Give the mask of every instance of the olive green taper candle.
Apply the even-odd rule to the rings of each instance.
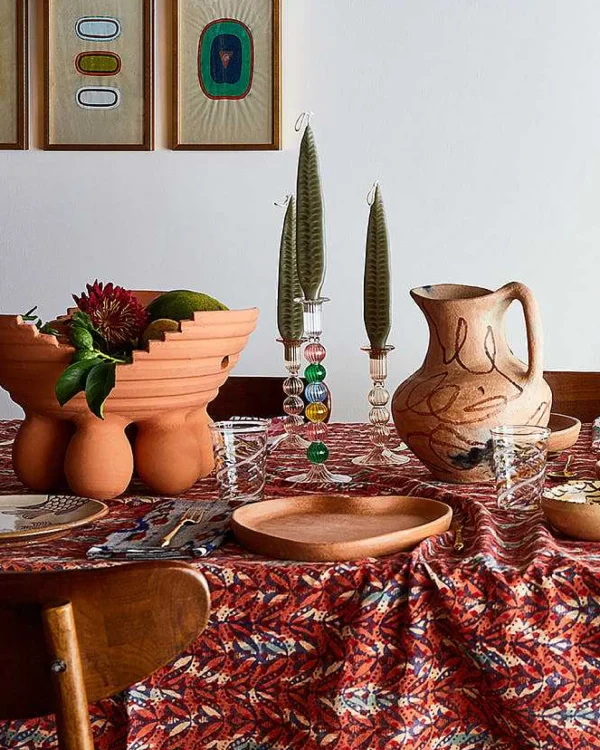
[[[303,312],[302,305],[297,301],[302,295],[296,264],[296,204],[294,196],[289,195],[282,231],[279,258],[278,292],[277,301],[277,320],[279,333],[283,341],[299,341],[303,334]]]
[[[297,203],[296,216],[296,249],[298,276],[306,300],[315,300],[319,298],[324,279],[326,267],[325,252],[324,209],[317,148],[312,128],[308,122],[301,141],[298,166],[296,199]]]
[[[378,351],[385,349],[391,325],[390,316],[390,272],[388,235],[385,211],[380,188],[376,183],[370,210],[367,233],[364,280],[364,321],[367,335],[372,349]]]

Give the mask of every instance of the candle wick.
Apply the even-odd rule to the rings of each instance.
[[[295,131],[298,132],[306,125],[310,124],[310,120],[314,115],[314,113],[310,111],[303,111],[299,116],[296,121],[295,126]]]
[[[279,201],[275,201],[274,204],[275,206],[280,207],[286,208],[288,206],[292,196],[291,194],[287,194],[284,198]]]

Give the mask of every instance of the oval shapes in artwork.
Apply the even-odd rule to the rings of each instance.
[[[121,25],[119,20],[113,17],[95,16],[86,16],[78,19],[75,25],[75,32],[79,38],[86,41],[99,42],[109,42],[118,38],[121,33]]]
[[[200,38],[198,53],[198,71],[200,85],[205,95],[211,99],[244,99],[252,88],[254,69],[254,42],[250,29],[240,21],[225,18],[214,21],[205,27]]]
[[[109,76],[118,74],[121,69],[121,58],[116,53],[100,51],[83,52],[78,55],[75,60],[75,66],[78,72],[84,75],[99,76]]]
[[[76,93],[76,101],[79,106],[85,109],[101,110],[108,110],[113,109],[119,106],[121,95],[119,89],[111,87],[81,87]]]

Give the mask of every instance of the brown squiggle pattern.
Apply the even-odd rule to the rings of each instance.
[[[417,430],[404,435],[406,442],[419,455],[418,445],[425,442],[430,451],[438,460],[440,464],[434,464],[429,460],[424,460],[432,469],[442,472],[468,471],[489,458],[491,447],[489,441],[485,443],[468,435],[468,430],[459,429],[487,423],[523,395],[524,387],[498,366],[498,350],[495,333],[491,325],[487,326],[483,347],[484,354],[489,366],[479,369],[471,367],[464,360],[463,351],[469,337],[469,325],[465,317],[458,318],[454,335],[453,347],[445,347],[435,321],[426,309],[422,308],[434,337],[441,351],[443,365],[448,368],[455,365],[473,378],[484,377],[489,383],[489,376],[496,374],[505,381],[509,388],[508,394],[499,393],[486,396],[482,385],[479,389],[483,397],[462,406],[457,403],[466,390],[460,383],[447,381],[453,376],[448,369],[421,379],[422,367],[396,395],[406,405],[394,411],[401,423],[403,414],[410,413],[425,418],[434,418],[438,424],[429,431]],[[543,400],[525,422],[529,424],[541,424],[550,411],[550,401]],[[473,381],[470,377],[464,384],[473,389]],[[407,388],[409,393],[403,397]]]

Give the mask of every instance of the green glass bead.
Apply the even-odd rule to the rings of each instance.
[[[312,442],[307,450],[307,457],[311,464],[320,464],[326,462],[329,456],[329,450],[323,442]]]
[[[304,374],[306,379],[309,383],[320,382],[324,380],[326,376],[326,371],[323,365],[319,363],[312,363],[306,367]]]

